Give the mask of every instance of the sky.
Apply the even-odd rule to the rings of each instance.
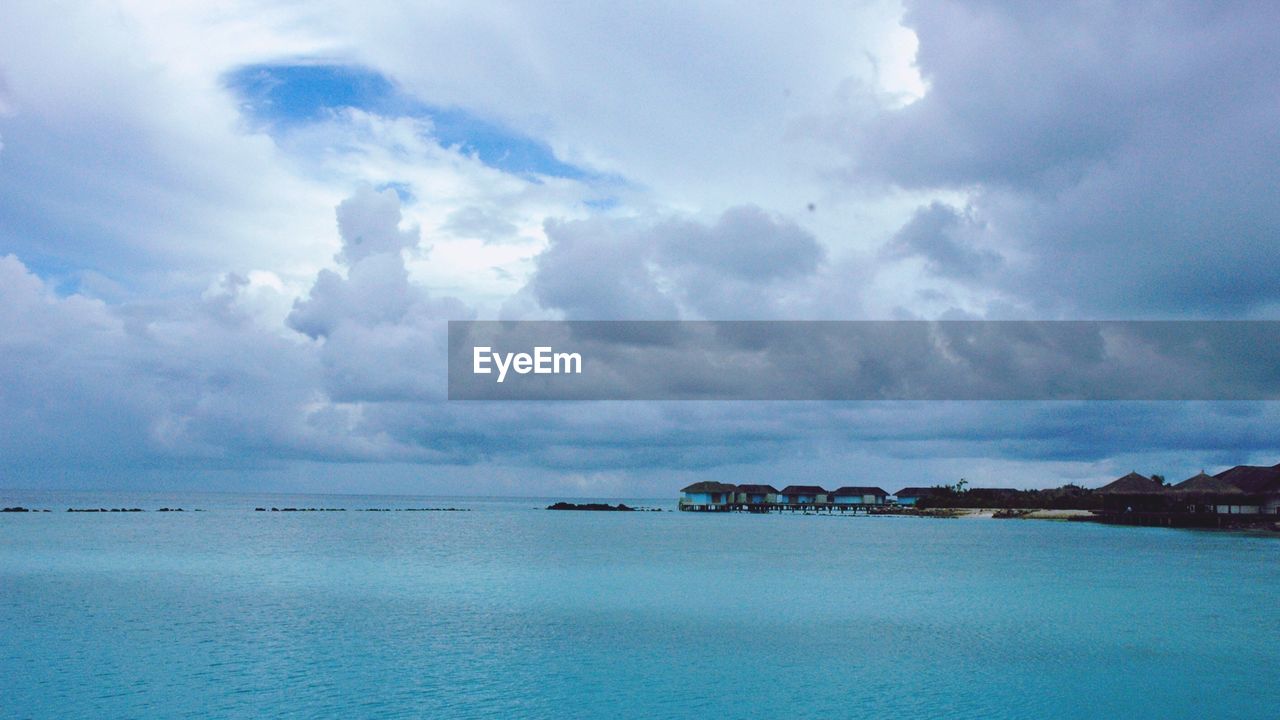
[[[1279,10],[1264,3],[1104,2],[1048,6],[1013,2],[856,2],[770,8],[717,3],[331,2],[86,2],[9,4],[0,27],[0,487],[639,497],[667,497],[692,480],[906,486],[968,481],[971,486],[1096,486],[1133,470],[1178,479],[1239,464],[1280,462],[1275,402],[729,402],[457,403],[446,401],[447,320],[1280,319],[1280,202]]]

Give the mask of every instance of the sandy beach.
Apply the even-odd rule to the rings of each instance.
[[[1024,516],[1024,519],[1063,520],[1068,520],[1075,517],[1085,517],[1092,516],[1093,512],[1088,510],[1074,509],[1058,509],[1054,510],[1035,510]]]
[[[1018,519],[1057,520],[1064,521],[1076,517],[1083,517],[1092,516],[1092,512],[1088,510],[1068,509],[1040,509],[1029,508],[1018,510],[1023,513]],[[938,516],[972,519],[991,519],[1000,510],[992,508],[955,508],[935,511]]]

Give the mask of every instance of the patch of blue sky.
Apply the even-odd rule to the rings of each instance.
[[[406,204],[411,203],[417,198],[408,183],[396,181],[390,181],[376,186],[375,189],[380,192],[389,189],[394,190],[401,202]]]
[[[619,206],[621,201],[617,196],[607,196],[606,197],[590,198],[583,201],[583,205],[593,210],[600,211],[609,211]]]
[[[21,261],[27,270],[37,277],[53,290],[56,296],[63,298],[84,292],[83,276],[73,260],[54,257],[44,253],[30,253],[21,257]]]
[[[240,98],[242,112],[253,121],[273,130],[286,131],[291,128],[328,119],[334,110],[352,108],[387,117],[411,117],[428,119],[433,129],[432,136],[440,144],[476,158],[482,163],[505,172],[535,179],[540,176],[582,180],[609,179],[559,159],[545,143],[479,117],[463,109],[432,106],[408,96],[386,77],[370,69],[354,65],[295,63],[291,64],[256,64],[241,67],[227,74],[223,83]]]

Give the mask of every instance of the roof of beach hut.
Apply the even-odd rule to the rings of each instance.
[[[827,494],[828,491],[818,486],[804,485],[790,485],[779,491],[779,494],[790,495],[806,495]]]
[[[737,489],[735,485],[712,481],[700,481],[683,488],[681,492],[688,493],[724,493],[733,492]]]
[[[939,492],[939,488],[933,487],[906,487],[893,494],[898,497],[917,497],[931,494]]]
[[[737,485],[737,491],[743,493],[768,494],[775,494],[779,491],[771,485],[751,484]]]
[[[1215,477],[1226,481],[1246,493],[1254,494],[1280,491],[1280,464],[1271,467],[1263,466],[1237,466],[1216,475]]]
[[[1165,492],[1165,488],[1160,481],[1139,474],[1134,471],[1097,489],[1096,492],[1100,494],[1157,494]]]
[[[1173,491],[1180,493],[1211,494],[1217,495],[1230,494],[1244,494],[1243,490],[1222,477],[1209,476],[1202,471],[1196,475],[1172,486]]]
[[[831,493],[834,495],[840,496],[851,495],[875,495],[886,496],[889,494],[881,488],[872,486],[842,486]]]

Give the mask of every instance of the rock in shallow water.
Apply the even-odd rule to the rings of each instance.
[[[588,503],[578,504],[560,501],[547,507],[548,510],[575,510],[598,511],[634,511],[635,509],[621,503],[615,506],[602,503]]]

